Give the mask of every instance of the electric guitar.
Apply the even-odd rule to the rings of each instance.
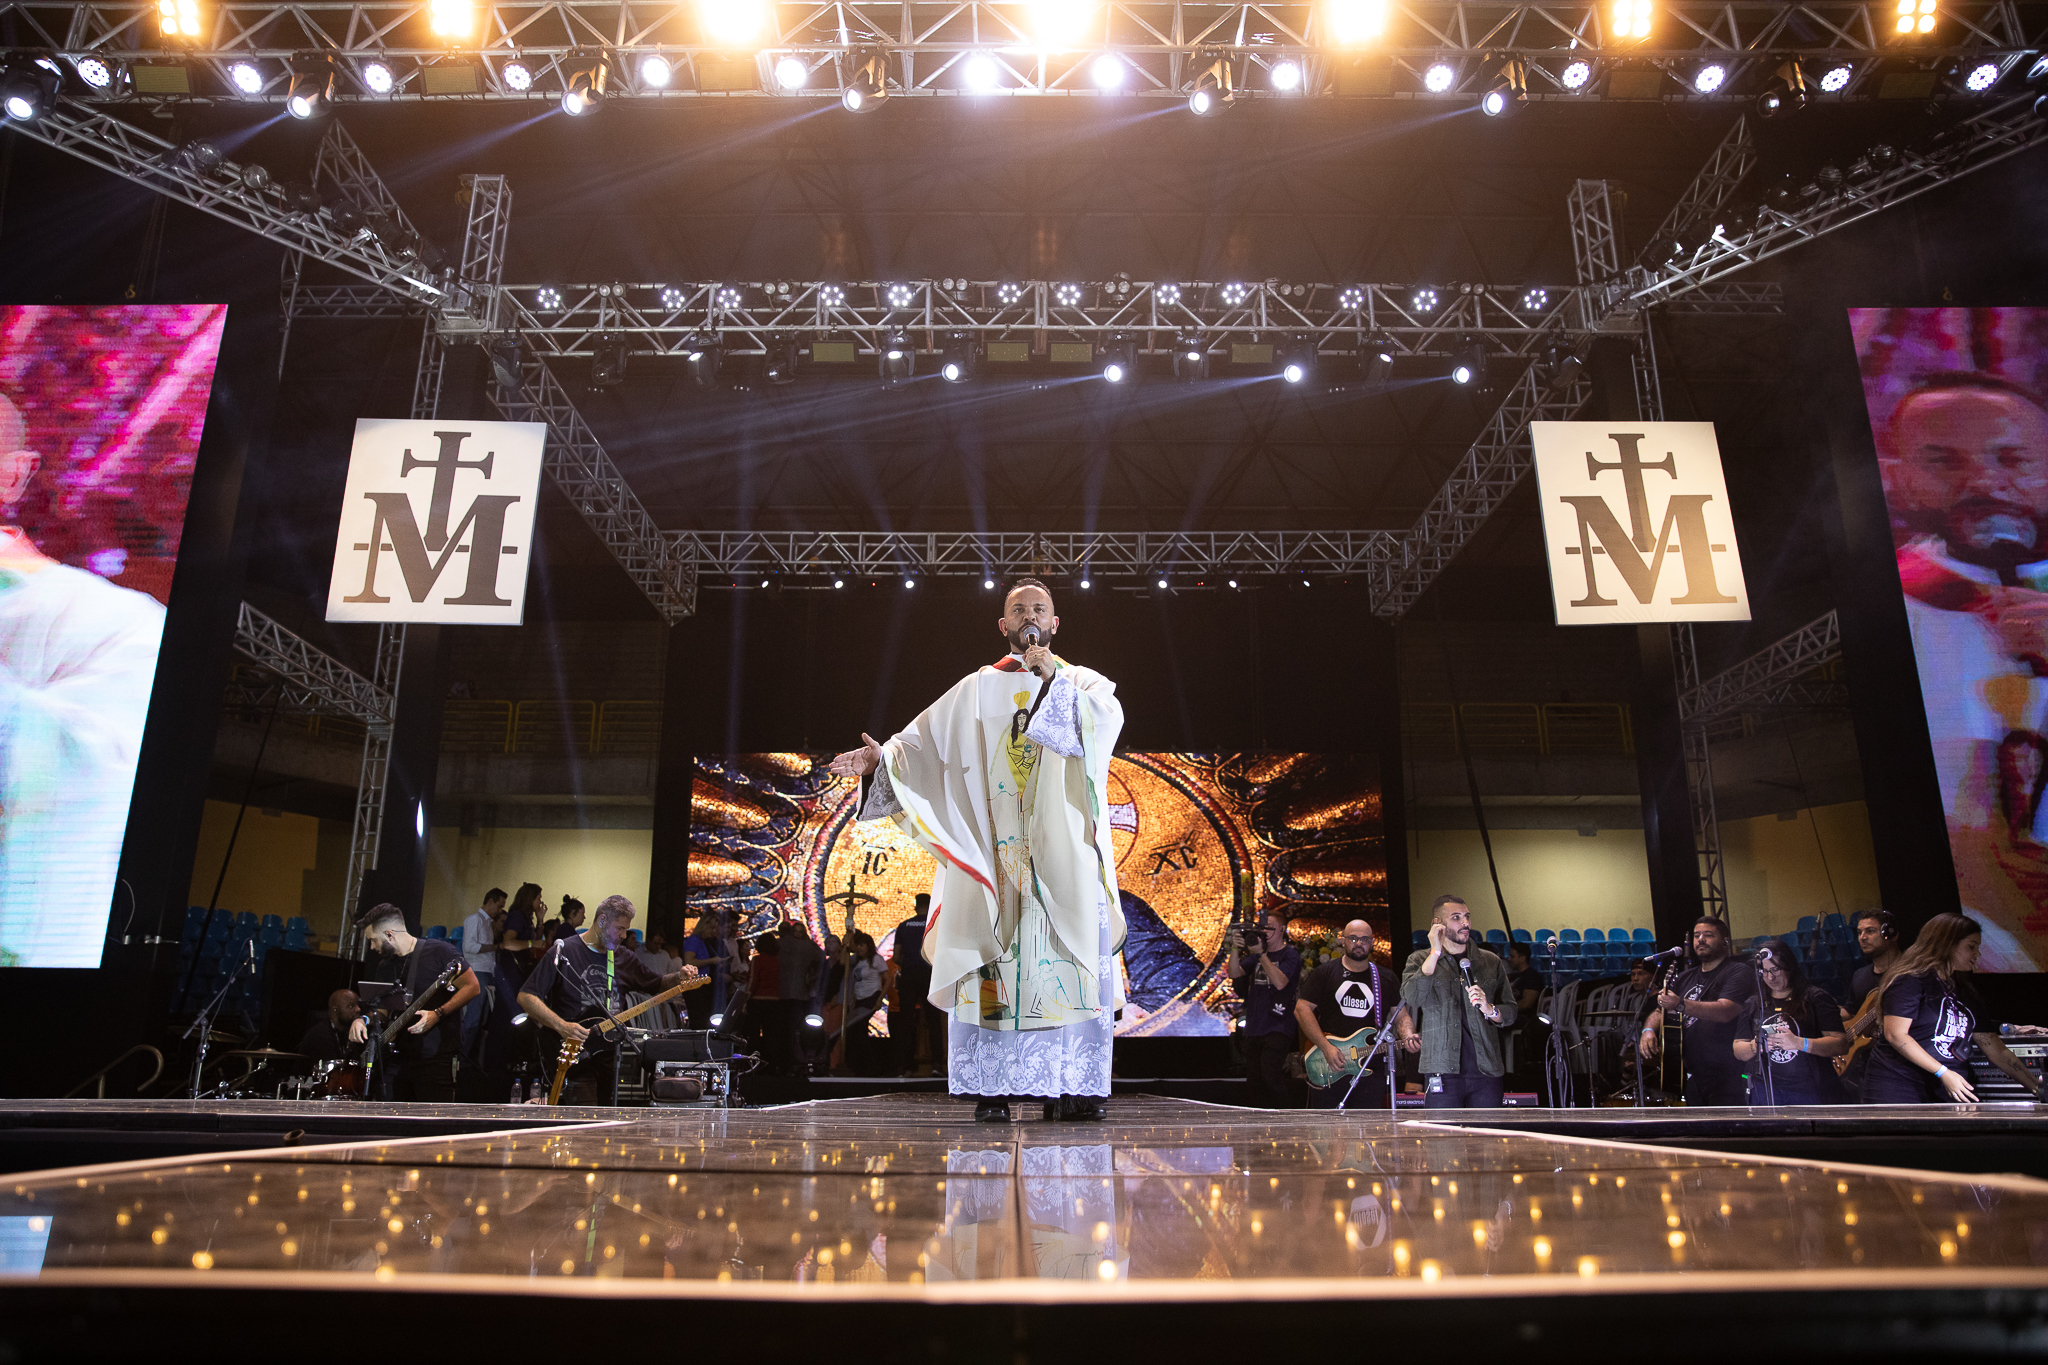
[[[1882,986],[1882,982],[1878,987],[1873,988],[1845,1026],[1851,1040],[1848,1050],[1833,1059],[1835,1069],[1838,1075],[1846,1075],[1852,1060],[1859,1051],[1871,1045],[1878,1035],[1881,1021],[1878,1005]]]
[[[637,1005],[608,1017],[601,1014],[579,1021],[590,1033],[590,1038],[600,1042],[607,1041],[617,1028],[633,1018],[690,990],[711,984],[710,975],[690,978]],[[547,1104],[557,1105],[569,1073],[582,1056],[588,1041],[560,1038],[554,1075],[548,1093]]]
[[[380,1034],[382,1046],[391,1047],[424,1010],[435,1007],[427,1002],[438,991],[446,991],[447,995],[440,1004],[455,993],[454,983],[468,968],[467,960],[459,956],[420,994],[418,999],[393,1018]]]
[[[1341,1069],[1331,1067],[1320,1046],[1309,1045],[1304,1051],[1304,1066],[1309,1084],[1318,1088],[1326,1087],[1342,1079],[1356,1074],[1379,1038],[1379,1031],[1369,1024],[1347,1036],[1327,1039],[1345,1061]]]

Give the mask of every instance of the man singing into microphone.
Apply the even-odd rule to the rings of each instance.
[[[1505,1070],[1501,1037],[1519,1016],[1516,996],[1501,958],[1474,941],[1468,906],[1459,897],[1443,895],[1432,904],[1428,949],[1412,952],[1403,971],[1402,1002],[1418,1020],[1422,1041],[1420,1068],[1425,1076],[1425,1106],[1433,1108],[1497,1107],[1503,1102]]]
[[[1035,578],[1015,581],[996,626],[1009,644],[1008,656],[965,677],[886,744],[863,734],[864,747],[837,755],[829,771],[863,778],[859,819],[888,817],[938,861],[922,952],[932,968],[929,1002],[947,1013],[949,1091],[978,1096],[977,1121],[1006,1121],[1012,1095],[1043,1097],[1050,1117],[1100,1119],[1109,1089],[1111,1042],[1123,986],[1113,960],[1125,937],[1107,807],[1108,765],[1123,719],[1113,682],[1058,658],[1048,646],[1059,625],[1049,590]]]

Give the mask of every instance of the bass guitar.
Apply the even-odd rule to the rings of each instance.
[[[1357,1073],[1379,1039],[1379,1030],[1371,1026],[1365,1026],[1349,1035],[1327,1040],[1339,1053],[1343,1060],[1342,1068],[1331,1067],[1320,1046],[1311,1045],[1305,1049],[1303,1061],[1309,1084],[1320,1089]]]
[[[600,1014],[578,1021],[590,1032],[587,1040],[560,1039],[555,1068],[547,1099],[548,1105],[557,1105],[569,1073],[582,1056],[589,1040],[607,1041],[617,1028],[633,1018],[690,990],[709,985],[712,977],[706,975],[688,979],[639,1004],[610,1016]]]
[[[380,1034],[382,1045],[388,1048],[394,1045],[405,1030],[426,1010],[446,1002],[455,992],[454,982],[468,969],[467,960],[458,956],[420,995],[413,1003],[393,1018]],[[442,1000],[430,1003],[430,998],[440,991],[447,992]]]
[[[1838,1075],[1845,1075],[1857,1053],[1875,1041],[1880,1031],[1881,1018],[1878,1007],[1882,984],[1869,993],[1845,1027],[1851,1039],[1848,1050],[1834,1059],[1834,1067]]]

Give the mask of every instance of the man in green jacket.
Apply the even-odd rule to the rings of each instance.
[[[1403,972],[1402,999],[1419,1028],[1422,1042],[1420,1068],[1425,1077],[1427,1108],[1498,1107],[1502,1102],[1504,1069],[1502,1035],[1517,1019],[1517,1001],[1500,957],[1475,942],[1467,904],[1457,896],[1443,895],[1432,905],[1428,948],[1411,953]]]

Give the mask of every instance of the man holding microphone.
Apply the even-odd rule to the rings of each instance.
[[[1428,948],[1411,953],[1403,972],[1402,1001],[1419,1025],[1422,1043],[1420,1067],[1425,1076],[1426,1108],[1498,1107],[1505,1091],[1502,1034],[1515,1023],[1519,1009],[1501,958],[1474,942],[1468,906],[1458,897],[1444,894],[1432,904]]]

